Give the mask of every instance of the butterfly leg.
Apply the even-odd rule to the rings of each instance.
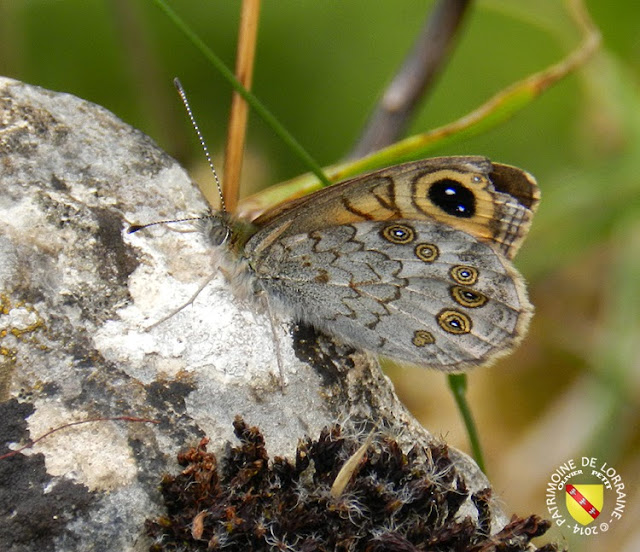
[[[215,272],[205,280],[199,287],[196,291],[187,301],[176,308],[172,310],[166,315],[150,325],[145,328],[144,331],[149,331],[166,321],[178,313],[185,308],[193,303],[198,296],[204,289],[215,277],[216,273]]]
[[[284,394],[287,383],[285,374],[280,343],[280,338],[278,335],[277,328],[279,320],[270,302],[268,294],[263,292],[258,295],[262,301],[263,299],[270,322],[273,338],[279,375],[279,382],[281,390]]]

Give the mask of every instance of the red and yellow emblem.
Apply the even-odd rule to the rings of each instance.
[[[566,504],[569,514],[578,522],[583,525],[588,525],[598,517],[603,507],[604,487],[602,484],[567,484],[565,488],[566,490]]]

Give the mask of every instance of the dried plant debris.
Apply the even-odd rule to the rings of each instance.
[[[550,524],[534,515],[524,519],[516,517],[499,533],[490,536],[489,489],[470,497],[477,510],[477,517],[457,516],[459,509],[469,494],[444,444],[424,449],[417,446],[405,454],[394,440],[379,433],[362,455],[363,439],[350,438],[339,425],[324,429],[315,442],[308,438],[298,445],[295,461],[277,457],[270,462],[261,432],[238,417],[234,423],[235,433],[242,444],[234,448],[219,462],[207,449],[207,438],[177,458],[185,468],[178,476],[164,476],[162,490],[168,515],[147,522],[147,531],[154,541],[152,552],[201,550],[248,551],[438,551],[508,552],[521,550],[546,552],[557,551],[555,544],[537,548],[529,543],[531,539],[545,533]],[[341,492],[337,494],[334,483],[338,477],[347,481],[340,484]],[[359,462],[347,462],[354,455],[362,456]]]

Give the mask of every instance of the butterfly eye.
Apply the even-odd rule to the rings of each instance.
[[[212,244],[217,246],[223,244],[227,239],[230,233],[230,229],[226,225],[222,224],[217,224],[212,226],[209,232],[209,238]]]
[[[460,218],[470,218],[474,216],[476,211],[476,200],[473,192],[455,180],[449,179],[443,179],[434,183],[430,188],[428,194],[430,200],[438,207],[448,214]]]

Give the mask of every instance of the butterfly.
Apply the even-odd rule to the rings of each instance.
[[[466,156],[433,158],[398,165],[362,175],[270,209],[251,222],[223,212],[212,214],[207,232],[213,244],[224,248],[224,265],[237,286],[252,294],[265,295],[274,308],[347,344],[396,361],[456,372],[486,363],[510,351],[525,335],[533,310],[527,296],[524,280],[511,262],[527,234],[541,195],[534,177],[519,168],[492,162],[485,157]]]

